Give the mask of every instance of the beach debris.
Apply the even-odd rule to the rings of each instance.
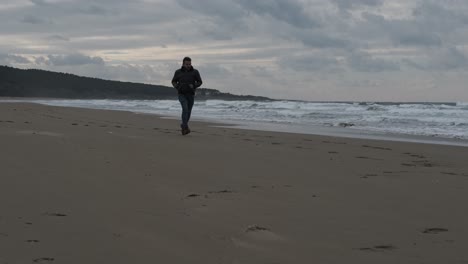
[[[185,197],[189,198],[198,197],[201,195],[194,193],[192,194],[190,194]]]

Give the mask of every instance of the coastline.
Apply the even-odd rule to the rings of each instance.
[[[192,121],[208,123],[212,123],[216,126],[221,126],[233,127],[241,129],[252,130],[301,134],[305,134],[337,137],[363,139],[382,140],[387,141],[408,142],[430,144],[461,146],[468,147],[468,139],[454,137],[436,136],[402,133],[385,132],[372,130],[367,130],[363,128],[347,128],[332,126],[304,124],[289,122],[250,121],[246,120],[224,119],[217,117],[203,116],[202,112],[202,116],[192,115]],[[176,114],[172,112],[164,113],[157,111],[150,111],[143,109],[132,109],[132,107],[119,106],[113,104],[105,107],[94,105],[72,105],[54,104],[57,99],[45,98],[10,98],[4,97],[0,102],[9,103],[15,102],[36,103],[47,105],[91,109],[97,109],[121,111],[127,111],[139,114],[149,114],[170,119],[179,119],[180,113]],[[48,101],[52,102],[51,104],[45,103]],[[176,111],[181,111],[178,107]],[[386,103],[394,105],[395,103]]]
[[[311,128],[311,126],[303,126],[296,124],[278,124],[256,122],[238,121],[229,121],[223,122],[219,120],[210,120],[199,118],[193,119],[202,122],[209,122],[220,123],[214,126],[236,128],[246,130],[263,131],[287,133],[334,137],[341,138],[372,140],[396,142],[421,143],[424,144],[444,145],[468,147],[468,140],[452,138],[433,137],[418,135],[410,135],[361,130],[359,129],[349,129],[337,127],[333,127],[315,126]],[[170,119],[178,119],[174,117],[166,117]]]
[[[0,132],[2,171],[0,179],[0,246],[0,262],[20,263],[53,261],[59,263],[233,263],[460,263],[468,261],[466,250],[468,246],[468,213],[463,209],[468,198],[468,151],[466,147],[347,138],[227,128],[204,122],[192,122],[192,133],[186,136],[179,135],[178,120],[165,119],[154,115],[118,111],[57,107],[26,103],[1,103],[0,108]]]

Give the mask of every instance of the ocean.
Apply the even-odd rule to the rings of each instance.
[[[461,145],[468,145],[468,103],[464,102],[442,103],[395,103],[363,102],[329,102],[285,101],[239,101],[208,100],[204,101],[196,101],[192,115],[193,120],[198,120],[229,124],[234,124],[242,128],[298,133],[382,139]],[[103,100],[23,99],[21,100],[1,100],[0,102],[12,101],[33,102],[47,105],[128,111],[161,115],[170,118],[179,118],[181,109],[178,100]]]

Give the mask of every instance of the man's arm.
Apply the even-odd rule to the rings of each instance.
[[[201,86],[203,82],[202,81],[200,74],[198,70],[195,70],[195,88],[197,88]]]
[[[173,87],[177,89],[178,89],[179,78],[178,76],[178,72],[177,70],[174,74],[174,75],[171,82]]]

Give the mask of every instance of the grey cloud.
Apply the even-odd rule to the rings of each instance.
[[[340,10],[346,10],[351,9],[362,6],[379,6],[383,4],[384,0],[332,0],[333,3],[337,5]]]
[[[338,60],[332,55],[318,54],[314,54],[310,55],[303,55],[287,56],[281,57],[278,61],[278,65],[282,68],[286,68],[291,69],[298,72],[325,71],[336,70],[339,66]]]
[[[95,64],[100,65],[104,64],[104,60],[102,58],[98,57],[93,57],[87,56],[80,54],[72,54],[68,55],[48,55],[47,58],[37,59],[36,58],[36,63],[44,63],[48,65],[58,66],[75,65],[84,65]]]
[[[348,46],[351,44],[347,41],[336,37],[332,37],[322,32],[299,32],[298,37],[304,45],[311,47],[322,48],[343,48]]]
[[[414,20],[402,20],[400,19],[388,20],[382,16],[368,13],[363,13],[363,17],[371,27],[376,27],[376,31],[381,30],[383,34],[389,37],[393,44],[397,45],[434,46],[438,46],[442,45],[441,37],[429,27]]]
[[[420,5],[416,7],[413,11],[413,16],[418,20],[422,21],[432,28],[437,31],[441,31],[449,29],[453,29],[459,27],[468,25],[468,2],[464,1],[454,1],[453,5],[444,4],[444,1],[437,1],[429,0],[427,1],[422,1]]]
[[[55,41],[70,41],[70,39],[64,36],[60,35],[52,35],[50,37],[49,35],[46,39],[48,40]]]
[[[443,68],[448,69],[452,69],[467,68],[468,66],[468,60],[467,56],[458,49],[455,47],[450,47],[445,51],[437,57],[435,62],[436,64],[440,64]]]
[[[202,77],[203,79],[203,76],[211,76],[214,78],[222,78],[231,75],[232,73],[231,71],[224,67],[219,65],[209,64],[202,64],[202,65],[195,67],[199,70]]]
[[[231,40],[237,33],[248,30],[243,19],[248,14],[241,7],[241,6],[231,1],[221,0],[205,0],[196,2],[191,0],[177,0],[178,4],[185,9],[203,15],[200,19],[195,16],[192,18],[198,26],[194,27],[191,25],[193,29],[192,31],[198,31],[203,35],[215,40]]]
[[[194,29],[198,34],[194,37],[206,36],[212,39],[221,41],[226,40],[231,40],[235,38],[239,35],[248,31],[249,30],[247,26],[244,22],[240,20],[236,22],[219,18],[211,18],[207,19],[199,20],[198,23],[204,26],[200,26]]]
[[[107,13],[107,10],[104,8],[100,6],[94,5],[92,5],[85,8],[81,8],[80,11],[86,14],[95,15],[103,15]]]
[[[351,68],[361,72],[374,72],[391,71],[395,71],[400,70],[400,66],[397,63],[383,59],[374,57],[366,53],[362,52],[351,52],[347,58],[347,63]]]
[[[33,15],[25,15],[21,20],[22,23],[35,24],[48,24],[52,23],[51,20],[47,20],[37,16]]]
[[[440,1],[429,1],[423,1],[412,10],[412,17],[404,18],[387,18],[383,16],[368,12],[365,12],[361,15],[365,22],[358,25],[361,30],[366,30],[367,34],[363,33],[366,38],[387,37],[394,45],[415,46],[444,46],[444,43],[457,40],[460,37],[453,34],[458,29],[468,26],[468,2],[461,2],[456,6],[445,5]]]
[[[429,70],[432,71],[440,71],[457,70],[461,69],[463,70],[468,69],[468,57],[459,49],[455,47],[450,47],[439,50],[429,49],[425,50],[426,56],[423,58],[418,60],[414,59],[404,59],[403,62],[408,66],[420,70],[425,71]]]
[[[418,70],[427,70],[427,67],[424,66],[411,59],[407,58],[403,58],[401,61],[403,65],[409,66],[410,68],[414,68]]]
[[[48,60],[45,58],[41,56],[34,59],[36,60],[34,61],[36,65],[46,65],[48,64]]]
[[[1,54],[0,52],[0,63],[9,65],[20,64],[27,64],[31,62],[29,59],[23,56],[10,54]]]
[[[236,4],[231,1],[221,0],[202,0],[198,1],[186,0],[175,0],[179,5],[184,8],[190,10],[206,15],[219,17],[228,20],[236,20],[246,15],[245,11],[241,9],[239,5]]]
[[[47,5],[48,3],[44,0],[31,0],[29,1],[36,5],[41,6]]]
[[[269,15],[274,18],[299,28],[312,28],[320,26],[320,21],[317,20],[309,16],[305,11],[305,6],[298,1],[269,0],[260,0],[256,1],[246,0],[235,0],[246,10],[252,12],[259,15]]]
[[[123,64],[114,66],[110,65],[93,65],[92,70],[94,67],[93,73],[83,67],[81,67],[83,74],[88,76],[109,79],[114,80],[129,81],[143,83],[159,83],[165,79],[169,80],[168,76],[164,76],[152,67],[148,65],[136,65]]]
[[[271,78],[276,74],[272,72],[268,68],[259,66],[256,66],[251,68],[251,71],[255,76],[265,78]]]
[[[413,79],[408,72],[414,73],[417,78],[428,75],[451,73],[455,75],[467,69],[468,23],[468,0],[436,0],[261,0],[257,1],[239,0],[137,0],[29,0],[16,1],[5,0],[14,8],[0,8],[0,30],[5,41],[0,44],[0,54],[15,54],[20,57],[1,57],[0,61],[27,67],[36,67],[102,78],[159,83],[168,81],[186,53],[200,63],[200,71],[212,88],[239,89],[246,93],[260,93],[268,88],[280,90],[287,86],[297,87],[309,80],[320,79],[320,84],[339,93],[348,80],[392,76],[385,80],[390,83],[394,79],[401,79],[402,84]],[[308,96],[292,89],[291,96]],[[89,55],[57,55],[71,52]],[[163,65],[169,62],[175,62],[170,68]],[[36,61],[27,63],[32,56]],[[152,52],[148,57],[142,52]],[[246,86],[239,88],[239,81]],[[398,71],[404,67],[409,71]]]

